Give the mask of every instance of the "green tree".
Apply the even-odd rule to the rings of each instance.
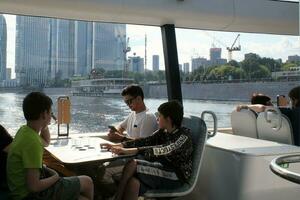
[[[207,76],[209,80],[228,80],[237,79],[241,79],[245,77],[245,73],[243,69],[237,68],[233,66],[229,65],[221,65],[223,66],[216,67],[210,71],[208,75]]]
[[[227,64],[235,67],[240,67],[240,65],[237,61],[233,60],[232,60],[227,63]]]
[[[284,71],[289,71],[291,67],[297,67],[297,64],[291,62],[287,62],[283,64],[281,69]]]
[[[269,71],[273,72],[282,70],[281,69],[282,65],[279,61],[277,61],[271,58],[261,58],[260,60],[260,64],[261,64],[267,67],[269,70]]]

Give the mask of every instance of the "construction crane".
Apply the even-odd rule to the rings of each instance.
[[[233,43],[231,46],[232,47],[228,47],[226,48],[228,51],[228,61],[231,61],[232,59],[232,52],[235,51],[239,51],[241,50],[240,39],[239,41],[240,34],[238,34]],[[236,43],[238,39],[238,46],[234,46]]]
[[[240,34],[238,34],[233,43],[231,46],[232,47],[229,47],[225,44],[212,35],[205,31],[204,33],[213,39],[213,41],[215,41],[226,48],[228,52],[228,62],[232,60],[232,52],[235,51],[240,51],[241,49],[240,41],[239,37],[240,39]],[[235,45],[238,40],[238,44],[236,47]],[[213,45],[214,47],[214,42]]]
[[[127,53],[131,51],[131,47],[129,47],[129,37],[128,36],[126,42],[125,40],[125,45],[123,41],[122,43],[123,52],[124,58],[124,65],[123,74],[124,72],[123,76],[126,76],[128,71],[128,66],[127,57]]]

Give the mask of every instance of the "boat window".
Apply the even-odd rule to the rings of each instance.
[[[161,32],[159,27],[140,26],[124,24],[92,22],[51,18],[0,14],[0,104],[0,123],[14,134],[21,125],[25,123],[22,110],[22,102],[25,95],[32,91],[43,91],[52,98],[54,104],[53,111],[57,113],[57,97],[66,95],[71,97],[71,112],[72,116],[70,130],[77,133],[107,131],[107,125],[119,123],[131,112],[124,102],[120,93],[125,86],[131,84],[140,84],[144,89],[146,100],[146,106],[153,112],[157,112],[157,107],[161,102],[166,101],[166,92],[164,68],[162,50]],[[162,88],[148,96],[149,90],[145,83]],[[51,127],[53,132],[57,133],[57,126],[52,122]]]
[[[262,93],[271,97],[273,103],[276,104],[276,95],[281,94],[288,96],[289,89],[299,85],[300,77],[297,70],[300,69],[300,36],[294,36],[232,32],[223,32],[203,30],[180,29],[176,29],[176,33],[179,62],[179,66],[181,70],[181,84],[184,101],[185,112],[194,115],[198,115],[205,110],[211,110],[215,112],[218,118],[218,127],[230,127],[230,115],[236,105],[243,103],[250,103],[250,99],[253,93]]]
[[[0,123],[7,128],[13,135],[25,121],[22,111],[22,100],[29,91],[43,91],[52,98],[54,103],[53,112],[57,111],[57,97],[66,95],[70,96],[72,117],[70,126],[71,132],[79,133],[105,131],[110,124],[116,124],[124,119],[131,112],[119,94],[125,85],[135,83],[141,85],[144,89],[146,105],[151,112],[156,112],[159,105],[167,100],[167,90],[165,76],[165,67],[160,27],[125,24],[92,22],[51,18],[0,14]],[[291,86],[299,82],[300,48],[300,41],[298,36],[291,36],[238,33],[183,29],[176,29],[177,47],[182,86],[183,102],[186,115],[194,115],[199,116],[203,110],[212,110],[217,114],[220,127],[230,127],[230,113],[239,102],[248,102],[253,91],[268,94],[274,101],[277,94],[282,94],[286,95]],[[56,133],[58,128],[52,121],[51,130]]]

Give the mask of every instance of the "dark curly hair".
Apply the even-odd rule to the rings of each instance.
[[[159,113],[163,115],[165,118],[170,117],[170,120],[171,118],[173,124],[171,124],[177,126],[175,127],[180,127],[183,119],[183,107],[181,103],[175,100],[171,100],[173,101],[166,102],[160,105],[158,108]]]
[[[143,91],[141,87],[135,84],[131,84],[133,85],[129,85],[125,87],[122,91],[121,95],[124,96],[129,95],[133,97],[135,97],[139,96],[143,99],[142,100],[144,99],[144,95]]]

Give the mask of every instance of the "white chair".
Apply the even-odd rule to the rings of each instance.
[[[258,115],[257,122],[258,138],[260,139],[272,141],[287,144],[294,144],[293,133],[292,127],[290,121],[285,115],[281,114],[280,110],[279,109],[274,107],[275,108],[269,108],[264,111],[266,112],[263,112]]]
[[[239,111],[233,111],[231,114],[231,122],[233,134],[236,135],[248,137],[253,138],[258,138],[257,127],[257,114],[253,111],[249,109],[242,109]]]

